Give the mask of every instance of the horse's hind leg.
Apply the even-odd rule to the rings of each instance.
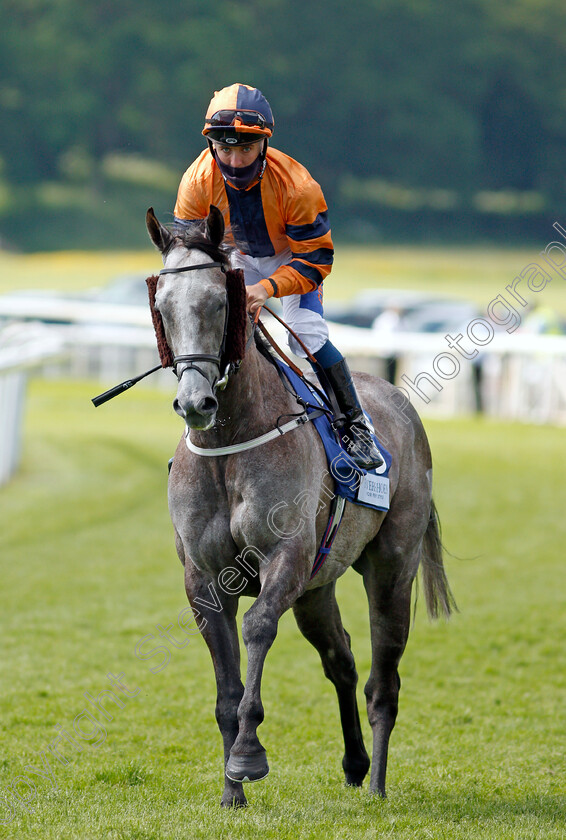
[[[342,763],[347,784],[360,786],[369,769],[370,761],[363,742],[356,696],[356,687],[358,679],[353,655],[350,648],[350,638],[343,627],[339,610],[335,597],[335,581],[322,587],[308,592],[296,601],[293,607],[296,620],[300,630],[305,637],[317,650],[321,659],[325,675],[335,686],[338,700],[345,747],[345,752]]]
[[[369,603],[372,661],[370,675],[364,690],[366,695],[368,716],[373,733],[373,748],[370,784],[370,792],[385,796],[385,784],[389,739],[397,717],[400,682],[398,666],[406,645],[410,624],[411,589],[417,563],[410,560],[407,564],[396,550],[390,555],[380,552],[378,556],[373,548],[368,548],[363,569],[363,577]]]

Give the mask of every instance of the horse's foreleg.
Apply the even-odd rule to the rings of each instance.
[[[320,588],[307,592],[294,604],[293,609],[298,626],[303,635],[316,649],[320,656],[325,675],[335,686],[338,700],[345,747],[345,752],[342,763],[348,785],[360,786],[369,769],[370,761],[364,745],[359,716],[356,692],[358,677],[348,635],[343,627],[339,610],[335,595],[335,581]]]
[[[226,597],[222,592],[218,593],[218,603],[213,603],[211,609],[202,606],[203,602],[211,602],[208,579],[195,569],[191,562],[187,561],[185,568],[186,588],[190,603],[201,616],[199,620],[199,627],[210,651],[214,666],[217,690],[216,718],[223,740],[225,769],[230,754],[230,750],[238,734],[238,723],[237,712],[244,690],[240,674],[240,661],[239,644],[236,621],[238,600],[233,597]],[[225,786],[220,805],[239,807],[247,804],[242,784],[231,779],[225,773]],[[194,601],[199,597],[200,603]]]
[[[245,690],[238,709],[239,734],[231,749],[226,771],[227,776],[235,781],[256,781],[265,777],[269,771],[265,750],[258,739],[257,730],[264,718],[264,711],[261,699],[261,680],[266,656],[276,637],[279,618],[294,602],[302,590],[304,582],[296,573],[297,562],[288,554],[276,556],[271,560],[259,595],[242,620],[242,636],[247,649],[248,661]]]
[[[369,678],[365,686],[368,716],[373,733],[373,750],[370,783],[370,792],[385,796],[385,785],[389,739],[397,717],[400,682],[398,666],[407,642],[410,623],[410,611],[412,576],[400,571],[402,561],[392,563],[380,556],[369,563],[364,571],[364,584],[368,595],[372,652],[372,664]]]

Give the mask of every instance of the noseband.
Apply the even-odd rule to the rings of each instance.
[[[208,354],[187,354],[174,356],[173,361],[173,368],[179,380],[185,371],[192,369],[196,371],[208,380],[207,374],[194,362],[210,362],[218,366],[219,374],[222,373],[222,359],[225,353],[229,310],[228,295],[226,295],[225,319],[222,340],[220,350],[218,355]],[[207,268],[220,268],[224,274],[226,271],[222,263],[218,262],[209,262],[209,263],[193,265],[176,268],[165,268],[160,271],[158,275],[173,274]],[[221,379],[217,378],[212,386],[213,391],[226,385],[229,373],[230,365],[228,365]],[[177,371],[177,364],[186,364],[180,374]]]

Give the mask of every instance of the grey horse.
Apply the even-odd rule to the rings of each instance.
[[[319,653],[325,674],[336,688],[345,748],[342,764],[347,784],[360,786],[371,765],[361,732],[356,696],[357,674],[349,636],[343,626],[335,594],[336,581],[351,566],[362,576],[369,604],[373,664],[365,688],[368,715],[374,737],[369,791],[384,796],[389,738],[397,716],[400,683],[398,666],[406,644],[410,625],[412,587],[420,564],[429,616],[450,615],[454,604],[444,570],[438,520],[432,496],[432,462],[426,435],[415,411],[387,381],[357,373],[356,386],[381,440],[391,454],[390,509],[386,512],[348,503],[330,555],[318,573],[311,579],[312,565],[327,525],[334,484],[317,431],[310,422],[250,450],[214,454],[208,451],[256,439],[274,429],[279,417],[297,415],[297,403],[253,341],[251,320],[243,314],[240,365],[229,364],[226,378],[222,356],[234,328],[227,316],[229,250],[223,243],[225,221],[213,205],[206,221],[177,236],[166,229],[149,209],[146,222],[151,239],[163,256],[164,268],[155,284],[154,315],[161,323],[179,382],[174,407],[186,424],[170,473],[168,495],[178,554],[184,566],[186,593],[213,660],[217,687],[216,719],[223,739],[225,783],[222,806],[245,806],[243,783],[264,778],[269,771],[266,754],[256,732],[264,717],[260,688],[265,658],[275,639],[280,616],[292,607],[300,631]],[[239,643],[236,620],[239,598],[242,594],[256,599],[242,620],[242,638],[249,654],[245,687],[241,680]]]

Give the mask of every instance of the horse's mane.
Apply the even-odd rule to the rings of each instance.
[[[181,242],[182,245],[188,249],[197,249],[203,251],[214,261],[220,262],[225,266],[229,263],[230,255],[234,248],[222,242],[219,246],[214,244],[206,237],[206,219],[201,222],[192,223],[187,227],[180,231],[175,228],[175,239]]]

